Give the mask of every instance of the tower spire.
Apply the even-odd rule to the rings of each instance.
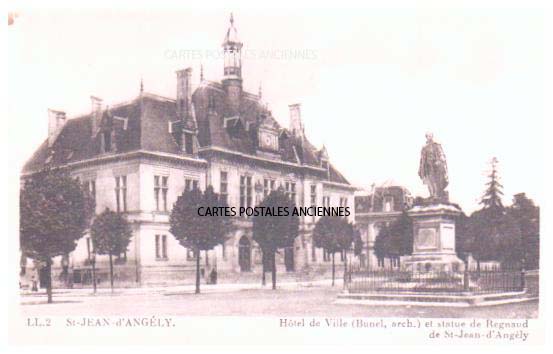
[[[242,47],[243,45],[238,36],[236,28],[234,25],[234,17],[231,12],[230,19],[230,24],[223,43],[224,57],[224,74],[222,82],[226,95],[227,104],[230,112],[234,112],[231,114],[237,114],[239,109],[242,92],[241,52]]]

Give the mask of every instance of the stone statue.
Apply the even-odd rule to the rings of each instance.
[[[428,187],[431,201],[448,202],[448,194],[444,191],[448,184],[448,177],[446,159],[441,145],[433,141],[433,133],[426,133],[426,145],[422,148],[419,169],[419,175],[423,182]]]

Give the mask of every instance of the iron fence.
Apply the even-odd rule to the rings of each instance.
[[[400,293],[414,292],[421,293],[442,293],[455,294],[466,293],[481,294],[511,292],[519,292],[526,288],[524,271],[504,271],[496,270],[455,272],[451,271],[420,271],[390,270],[349,270],[346,279],[346,289],[351,293],[373,292]]]

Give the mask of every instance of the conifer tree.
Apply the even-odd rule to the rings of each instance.
[[[500,183],[497,168],[498,161],[496,157],[493,157],[490,163],[491,167],[491,170],[488,176],[489,180],[486,184],[487,188],[480,202],[485,209],[490,209],[501,213],[505,210],[502,202],[503,190],[503,185]]]

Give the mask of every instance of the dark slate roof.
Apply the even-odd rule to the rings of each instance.
[[[231,151],[256,156],[257,146],[257,127],[262,124],[273,128],[279,132],[280,159],[287,162],[298,163],[314,167],[320,167],[319,152],[305,137],[297,137],[281,127],[272,116],[270,111],[262,104],[257,96],[244,92],[240,102],[237,119],[229,119],[225,128],[225,118],[233,118],[226,102],[225,91],[220,83],[205,82],[192,94],[198,128],[198,139],[200,147],[216,147]],[[133,101],[115,106],[103,112],[101,127],[113,128],[115,134],[116,154],[140,150],[177,154],[181,154],[177,141],[169,131],[169,123],[178,121],[175,100],[145,93]],[[99,136],[92,137],[92,117],[90,114],[68,120],[51,148],[46,140],[23,167],[23,173],[33,172],[48,166],[53,167],[101,156]],[[329,181],[346,184],[350,183],[333,166],[329,165]],[[112,117],[127,118],[127,126],[125,130],[121,121]]]

